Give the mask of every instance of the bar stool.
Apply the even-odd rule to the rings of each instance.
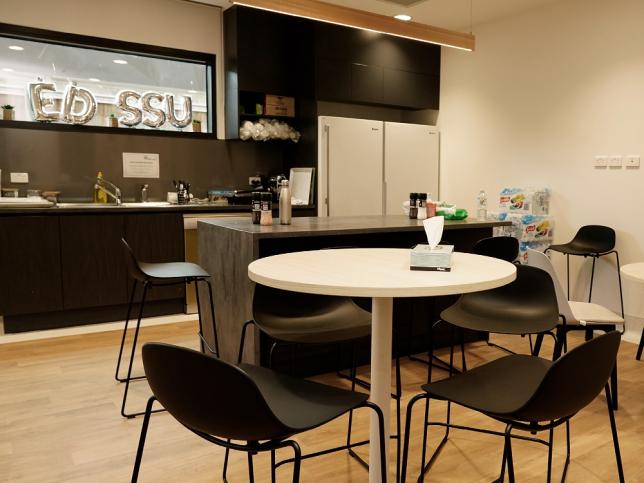
[[[211,353],[218,356],[219,352],[211,282],[210,275],[197,264],[184,262],[147,263],[138,261],[129,245],[125,239],[121,239],[126,261],[128,275],[133,279],[133,284],[128,305],[127,314],[118,356],[115,374],[115,379],[119,382],[125,382],[125,386],[121,409],[121,416],[131,418],[144,414],[144,412],[126,413],[125,409],[130,382],[134,380],[145,379],[145,376],[132,377],[132,369],[141,322],[143,316],[146,297],[149,290],[158,287],[195,283],[198,312],[200,345],[203,353],[205,347]],[[124,378],[120,377],[119,373],[126,336],[138,283],[141,284],[143,288],[127,374]],[[214,328],[214,349],[209,346],[203,337],[201,309],[198,286],[200,282],[208,284],[211,315]],[[163,410],[156,410],[152,412],[158,412]]]
[[[567,275],[567,295],[570,300],[570,265],[569,267],[570,255],[575,256],[592,257],[592,262],[591,277],[588,301],[591,303],[594,278],[595,263],[598,258],[615,253],[616,259],[620,298],[621,316],[624,317],[624,309],[619,256],[617,249],[615,251],[616,237],[615,231],[612,228],[600,225],[587,225],[580,228],[574,237],[570,242],[563,244],[550,245],[545,251],[553,250],[565,254],[567,265],[566,271]]]

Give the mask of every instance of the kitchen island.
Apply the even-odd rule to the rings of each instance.
[[[247,266],[258,258],[289,252],[338,247],[352,247],[409,248],[426,240],[422,222],[399,215],[356,217],[308,217],[294,218],[291,225],[279,225],[277,220],[270,226],[253,225],[249,219],[216,219],[198,223],[199,263],[212,275],[219,344],[222,357],[229,361],[236,360],[242,324],[252,318],[253,284],[248,277]],[[426,349],[427,323],[435,320],[442,309],[453,303],[455,297],[443,297],[396,300],[394,308],[394,325],[398,330],[398,346],[402,353],[415,353]],[[456,251],[468,252],[479,239],[491,236],[494,226],[506,226],[509,222],[465,220],[461,221],[446,221],[442,242],[453,244]],[[335,369],[336,359],[335,347],[308,347],[298,354],[298,374],[310,374]],[[266,364],[271,341],[256,330],[246,338],[244,360],[255,364]],[[285,369],[290,363],[289,351],[283,351],[274,356],[274,365]],[[211,320],[205,320],[204,334],[210,345],[214,342],[213,326]],[[368,360],[367,343],[359,356],[361,361]],[[445,333],[436,337],[438,343],[446,343]],[[468,339],[481,338],[481,334],[468,334]],[[348,366],[348,359],[340,363]]]

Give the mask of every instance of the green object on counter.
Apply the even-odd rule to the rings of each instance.
[[[453,214],[449,214],[439,209],[437,212],[437,215],[442,216],[447,220],[463,220],[467,218],[468,214],[467,210],[463,209],[456,209],[454,213]]]

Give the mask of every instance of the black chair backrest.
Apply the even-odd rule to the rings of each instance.
[[[472,253],[485,256],[496,258],[510,262],[512,262],[516,260],[519,254],[519,242],[515,237],[507,236],[499,236],[497,237],[491,237],[482,239],[477,242],[472,249]]]
[[[135,256],[131,248],[127,242],[123,237],[121,241],[124,253],[128,275],[134,279],[142,282],[146,280],[146,276],[141,270],[139,266],[138,261]]]
[[[610,251],[614,249],[616,241],[616,235],[614,230],[610,227],[599,225],[587,225],[580,228],[573,239],[573,243],[587,248],[589,252],[596,253],[601,253]]]
[[[553,363],[534,395],[517,414],[522,418],[531,421],[548,421],[571,416],[586,406],[601,392],[609,377],[614,366],[620,343],[621,336],[619,332],[613,331],[591,340],[569,351]]]
[[[270,440],[278,435],[284,435],[288,430],[275,416],[268,406],[257,386],[243,370],[214,357],[185,348],[159,343],[147,343],[142,348],[143,362],[146,376],[153,393],[166,410],[182,424],[193,430],[222,438],[247,441]]]
[[[328,321],[328,316],[334,313],[334,318],[341,317],[344,312],[349,316],[355,308],[355,303],[351,298],[300,293],[281,290],[265,286],[256,283],[253,300],[253,318],[259,327],[266,329],[269,333],[271,329],[291,330],[296,329],[306,334],[307,329],[322,328]]]
[[[516,279],[512,282],[494,289],[462,295],[458,303],[463,310],[480,318],[488,318],[491,322],[513,324],[520,321],[529,323],[532,333],[550,330],[557,326],[559,319],[559,312],[555,289],[550,275],[543,270],[525,265],[517,265]]]

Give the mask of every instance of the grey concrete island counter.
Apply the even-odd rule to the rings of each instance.
[[[422,222],[410,219],[403,215],[356,217],[307,217],[293,218],[291,225],[279,225],[277,220],[270,226],[253,225],[249,219],[216,219],[198,222],[198,231],[200,264],[212,275],[219,343],[222,357],[230,361],[236,359],[243,322],[252,319],[252,304],[253,284],[247,276],[247,266],[256,259],[281,253],[336,247],[375,247],[408,248],[425,240]],[[400,330],[399,344],[404,352],[417,352],[423,349],[427,323],[455,299],[451,297],[440,297],[431,300],[421,299],[418,304],[414,299],[396,301],[394,323],[406,329]],[[491,236],[494,226],[506,226],[508,222],[464,220],[460,221],[446,221],[443,241],[455,245],[455,250],[468,252],[479,239]],[[246,339],[244,359],[248,362],[266,364],[268,351],[272,342],[256,331]],[[311,359],[298,368],[308,374],[335,368],[335,352],[321,348],[317,351],[306,349]],[[206,319],[204,327],[205,337],[211,345],[214,340],[212,322]],[[284,354],[283,363],[288,367],[289,354]],[[279,368],[281,359],[277,354],[274,362]]]

